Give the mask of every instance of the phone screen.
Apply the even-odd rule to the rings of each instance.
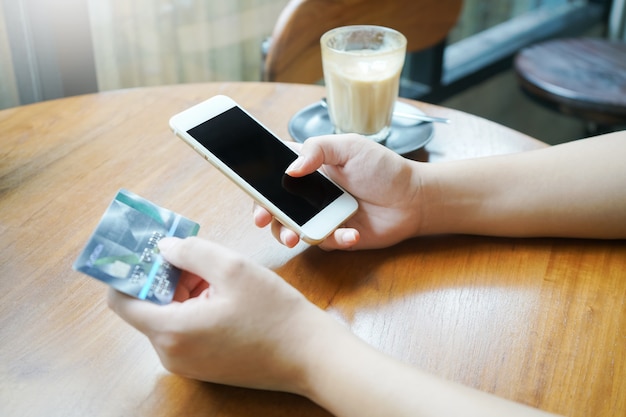
[[[298,224],[303,225],[331,203],[342,195],[342,191],[319,172],[296,178],[286,175],[285,170],[298,156],[271,133],[265,129],[241,109],[235,106],[211,119],[191,129],[186,132],[202,145]]]

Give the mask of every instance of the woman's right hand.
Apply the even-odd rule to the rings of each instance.
[[[309,174],[320,168],[333,180],[353,195],[359,202],[357,213],[323,242],[319,246],[325,250],[342,249],[365,249],[387,247],[418,234],[421,220],[421,191],[418,173],[418,163],[406,159],[381,145],[355,134],[316,136],[306,140],[299,150],[300,156],[286,171],[289,176],[298,177]],[[259,227],[264,227],[270,224],[274,237],[288,247],[294,247],[299,241],[298,235],[278,222],[269,212],[259,206],[254,207],[254,223]]]

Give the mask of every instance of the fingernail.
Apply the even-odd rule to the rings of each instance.
[[[342,241],[347,244],[352,244],[356,243],[357,239],[356,232],[353,230],[352,230],[344,233],[342,237]]]
[[[288,243],[289,231],[285,229],[283,230],[281,230],[279,237],[280,237],[280,241],[287,246],[289,246]]]
[[[303,156],[299,156],[298,158],[291,163],[288,167],[285,172],[288,173],[296,171],[301,168],[304,164],[305,159]]]

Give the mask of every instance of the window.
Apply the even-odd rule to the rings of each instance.
[[[165,0],[157,2],[146,0],[0,0],[0,64],[0,108],[81,93],[148,85],[229,80],[256,80],[260,79],[261,43],[270,34],[278,15],[289,0]],[[419,82],[423,87],[406,95],[435,101],[459,91],[482,77],[487,77],[500,65],[505,65],[517,48],[544,38],[580,31],[604,18],[611,1],[575,0],[466,0],[461,17],[448,42],[429,52],[431,65],[424,70],[424,55],[410,58],[405,72],[411,80]],[[410,89],[418,84],[409,83]]]

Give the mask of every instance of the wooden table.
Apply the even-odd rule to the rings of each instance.
[[[326,412],[304,398],[287,394],[249,390],[198,382],[171,375],[163,369],[147,340],[106,308],[104,284],[72,271],[70,267],[116,191],[123,187],[202,223],[200,235],[242,252],[277,271],[312,300],[349,325],[355,333],[387,353],[436,374],[511,399],[569,416],[626,416],[626,243],[562,239],[509,239],[463,236],[446,236],[415,239],[385,250],[329,253],[302,245],[290,250],[274,241],[268,230],[257,230],[252,223],[250,199],[171,133],[167,123],[170,116],[217,93],[230,95],[285,139],[288,119],[299,109],[323,97],[322,87],[253,83],[224,83],[174,86],[118,91],[52,101],[0,111],[1,154],[0,159],[0,416],[328,416]],[[436,126],[435,137],[420,157],[432,162],[533,149],[544,145],[528,137],[478,117],[435,106],[413,102],[426,113],[452,118],[453,124]]]

